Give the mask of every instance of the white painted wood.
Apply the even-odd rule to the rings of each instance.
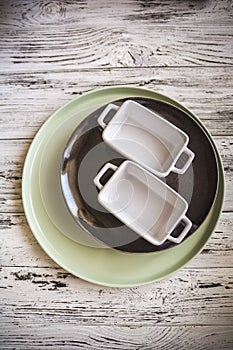
[[[1,7],[2,13],[0,24],[1,33],[4,33],[1,40],[1,65],[3,70],[32,72],[36,70],[45,71],[52,65],[53,69],[63,71],[64,68],[91,67],[160,66],[213,65],[232,65],[232,20],[233,14],[231,1],[220,1],[216,0],[208,1],[136,1],[132,0],[124,1],[105,0],[79,1],[33,1],[29,0],[21,2],[11,0],[3,3]]]
[[[0,349],[7,349],[164,349],[233,349],[233,234],[233,210],[232,161],[233,152],[232,81],[233,8],[231,0],[185,1],[159,1],[67,0],[61,1],[9,0],[0,2],[0,241]],[[201,253],[173,276],[146,286],[123,289],[100,287],[75,278],[55,264],[43,251],[30,231],[23,212],[21,196],[21,184],[23,164],[30,143],[44,121],[60,106],[87,91],[104,86],[127,85],[145,87],[164,93],[178,100],[197,114],[212,134],[222,157],[225,170],[226,186],[224,209],[214,233]]]
[[[233,326],[233,300],[232,296],[233,268],[215,269],[188,269],[181,270],[171,277],[148,285],[137,287],[120,289],[116,288],[105,288],[85,282],[66,273],[61,269],[36,268],[26,267],[7,267],[1,269],[2,311],[1,321],[7,323],[15,317],[22,324],[33,324],[39,315],[43,318],[45,323],[54,323],[67,322],[74,323],[77,319],[80,325],[102,325],[139,326],[143,325],[152,326],[156,324],[164,325],[168,324],[173,325],[220,325]]]
[[[213,67],[209,68],[197,67],[186,67],[184,75],[184,68],[143,68],[143,72],[139,69],[131,68],[117,69],[71,70],[66,68],[61,72],[55,72],[52,65],[49,70],[42,73],[36,73],[32,71],[0,74],[0,107],[2,124],[0,130],[0,138],[32,138],[43,122],[60,107],[81,94],[94,89],[114,85],[124,85],[139,86],[163,93],[177,100],[195,113],[204,123],[213,135],[233,135],[232,97],[232,81],[233,67]]]
[[[137,349],[156,350],[167,350],[174,349],[187,350],[188,347],[198,350],[211,350],[215,349],[228,350],[232,349],[233,336],[232,327],[226,326],[221,327],[211,326],[179,326],[167,327],[156,324],[152,326],[137,326],[131,327],[126,325],[122,326],[80,326],[76,321],[70,322],[50,323],[49,327],[45,326],[39,315],[35,324],[36,328],[29,324],[20,325],[16,320],[11,324],[7,325],[7,331],[0,330],[0,348],[5,350],[15,348],[20,349],[21,347],[26,350],[41,349],[49,349],[53,348],[60,349],[86,349],[90,350],[97,349],[109,349],[113,350],[122,349],[133,350]],[[181,345],[181,338],[183,343]]]

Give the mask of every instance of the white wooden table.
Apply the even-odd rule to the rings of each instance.
[[[195,1],[160,1],[112,0],[74,1],[0,0],[0,104],[1,108],[0,149],[0,217],[1,229],[0,258],[1,262],[0,277],[0,349],[7,349],[162,349],[233,349],[233,196],[232,183],[233,161],[233,113],[232,81],[233,71],[233,16],[232,1],[223,0]],[[185,267],[169,278],[145,286],[122,289],[102,287],[88,283],[69,274],[53,262],[40,247],[29,228],[23,211],[21,195],[22,170],[26,154],[33,138],[44,121],[58,108],[76,96],[99,87],[125,84],[145,87],[164,93],[178,100],[197,114],[213,136],[223,160],[226,186],[224,206],[218,226],[202,252]]]

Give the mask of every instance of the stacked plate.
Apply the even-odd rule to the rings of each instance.
[[[37,240],[50,257],[66,270],[79,277],[98,284],[113,286],[132,286],[151,282],[162,278],[182,267],[201,250],[213,231],[221,211],[224,187],[223,171],[219,155],[212,139],[202,124],[192,113],[172,99],[149,90],[127,87],[113,87],[88,93],[71,102],[53,114],[39,131],[32,143],[25,162],[22,187],[24,208],[30,227]],[[128,156],[102,138],[103,129],[99,125],[101,116],[109,104],[114,104],[116,109],[122,110],[127,100],[144,108],[188,135],[190,152],[185,152],[188,159],[190,154],[196,154],[186,167],[187,159],[176,166],[180,169],[185,168],[184,173],[171,171],[163,174],[162,184],[181,197],[188,205],[186,216],[192,223],[179,244],[174,240],[165,239],[156,244],[143,235],[117,215],[111,207],[103,206],[105,197],[101,203],[101,186],[105,187],[125,163],[135,174],[135,162],[127,160]],[[180,237],[188,221],[182,220],[172,233],[172,237]],[[102,176],[101,169],[109,163],[118,168],[113,176],[107,172]],[[93,181],[99,173],[99,189]],[[151,204],[144,212],[153,211]],[[140,122],[148,127],[146,119]],[[105,113],[104,122],[108,122]]]

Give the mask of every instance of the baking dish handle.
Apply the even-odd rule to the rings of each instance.
[[[104,130],[107,125],[104,121],[105,117],[107,116],[110,111],[115,110],[113,111],[118,111],[118,110],[120,107],[116,105],[109,103],[106,107],[102,112],[98,118],[98,120],[97,120],[99,125],[100,125]]]
[[[182,166],[184,167],[179,168],[175,166],[174,166],[172,170],[176,173],[181,174],[185,173],[186,169],[187,170],[191,163],[195,155],[194,154],[190,149],[186,147],[183,151],[182,154],[186,154],[188,158],[184,165]]]
[[[111,163],[106,163],[96,176],[93,181],[97,188],[100,190],[104,187],[103,186],[100,182],[100,180],[105,173],[108,169],[113,169],[111,170],[116,171],[118,167]]]
[[[174,237],[171,235],[169,235],[167,239],[172,242],[177,244],[181,242],[187,234],[191,228],[192,227],[192,223],[185,215],[182,219],[182,220],[185,224],[185,227],[184,228],[178,237]]]

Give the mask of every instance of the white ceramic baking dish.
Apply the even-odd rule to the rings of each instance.
[[[118,167],[110,163],[106,163],[94,179],[94,183],[100,191],[98,195],[98,202],[125,224],[151,243],[155,245],[160,245],[167,239],[175,243],[180,243],[188,233],[192,225],[191,221],[185,216],[188,206],[187,202],[176,192],[165,183],[150,172],[146,170],[136,163],[126,160]],[[103,176],[109,169],[113,169],[114,173],[104,186],[100,181]],[[178,237],[172,237],[172,231],[183,221],[184,228]]]
[[[128,100],[119,107],[113,104],[109,104],[100,115],[98,119],[98,123],[104,130],[102,134],[103,140],[113,148],[127,158],[134,161],[155,174],[160,177],[165,177],[172,171],[182,175],[189,167],[195,155],[187,146],[189,139],[188,135],[178,128],[155,113],[140,104],[130,100]],[[183,154],[186,155],[181,167],[177,167],[176,163]],[[115,114],[107,125],[105,121],[106,117],[114,111]]]

